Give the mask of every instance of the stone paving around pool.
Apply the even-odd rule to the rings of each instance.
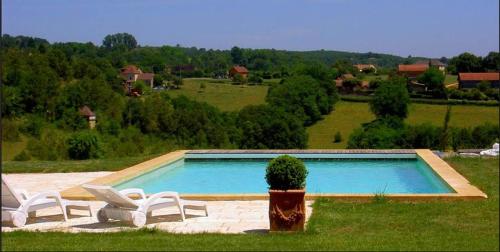
[[[252,201],[207,201],[209,216],[204,216],[204,211],[187,210],[186,219],[183,223],[178,211],[175,207],[154,211],[152,218],[148,219],[146,227],[177,233],[194,233],[205,232],[228,233],[251,233],[255,232],[262,233],[268,232],[269,227],[268,212],[268,200],[254,200]],[[126,222],[113,221],[108,223],[98,223],[95,214],[100,207],[104,206],[105,202],[92,201],[91,205],[94,216],[89,218],[88,211],[73,210],[68,221],[64,222],[60,209],[53,208],[37,211],[37,217],[28,219],[27,224],[21,228],[14,228],[7,223],[2,223],[2,231],[26,230],[39,231],[91,232],[112,232],[137,229]],[[34,174],[3,174],[15,189],[25,189],[31,194],[46,190],[55,190],[60,191],[92,180],[99,177],[111,174],[111,172],[87,172],[83,173],[56,173]],[[307,219],[312,213],[312,201],[307,201]]]

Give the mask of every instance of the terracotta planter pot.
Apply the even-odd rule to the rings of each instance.
[[[305,189],[300,190],[289,190],[285,191],[281,190],[269,190],[270,200],[269,209],[270,231],[303,231],[306,217],[305,198]]]

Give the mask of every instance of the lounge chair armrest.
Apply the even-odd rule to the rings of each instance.
[[[143,190],[144,189],[136,188],[130,188],[128,189],[120,190],[119,192],[124,195],[128,197],[128,195],[135,194],[136,194],[140,195],[141,199],[146,199],[146,196]]]
[[[47,191],[39,193],[38,193],[34,195],[29,198],[24,202],[22,204],[21,208],[26,211],[32,204],[34,202],[37,200],[41,199],[50,198],[54,198],[58,204],[62,206],[63,203],[60,195],[59,192],[55,191]]]
[[[15,192],[19,194],[24,200],[27,200],[29,198],[29,194],[28,194],[27,190],[23,189],[15,189]]]
[[[170,191],[163,191],[165,192],[161,192],[154,194],[147,198],[147,199],[143,205],[141,206],[146,212],[148,208],[155,203],[155,201],[161,198],[172,198],[176,202],[179,204],[181,203],[179,196],[180,195],[176,192]]]

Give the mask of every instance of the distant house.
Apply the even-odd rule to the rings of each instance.
[[[429,65],[427,64],[407,64],[409,65],[404,64],[400,64],[399,66],[398,64],[398,74],[402,76],[404,76],[408,78],[415,78],[425,72],[429,67]]]
[[[435,67],[439,69],[440,71],[445,72],[446,66],[446,64],[445,64],[440,61],[436,59],[430,59],[428,60],[424,60],[418,61],[414,64],[427,64],[429,66]]]
[[[486,73],[459,73],[458,76],[459,89],[470,88],[477,88],[478,84],[483,81],[486,81],[490,83],[492,88],[499,88],[500,86],[500,73],[488,73],[484,72]]]
[[[243,66],[233,66],[229,71],[229,75],[230,77],[234,77],[234,75],[239,74],[245,78],[249,77],[248,76],[249,71]]]
[[[87,120],[89,124],[89,128],[91,129],[95,128],[96,120],[96,116],[94,112],[87,106],[84,106],[80,108],[79,111],[80,116],[85,117]]]
[[[140,69],[134,65],[129,65],[121,69],[121,73],[120,74],[125,80],[126,88],[129,93],[132,88],[132,84],[136,82],[137,80],[141,80],[143,81],[152,88],[153,87],[154,79],[154,73],[143,73],[141,69]]]
[[[377,69],[373,64],[354,64],[356,65],[352,65],[360,72],[362,72],[368,69],[373,69],[374,73],[375,71],[376,73]]]

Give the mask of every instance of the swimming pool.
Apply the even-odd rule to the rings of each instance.
[[[431,194],[451,193],[455,192],[431,167],[414,153],[360,154],[351,153],[347,154],[323,153],[286,153],[303,160],[309,172],[306,183],[306,189],[307,193],[324,194]],[[116,189],[135,188],[142,188],[147,193],[154,193],[162,191],[176,191],[182,194],[267,194],[268,186],[265,180],[265,171],[267,164],[271,158],[281,155],[281,153],[186,153],[184,157],[163,165],[151,171],[114,185]]]

